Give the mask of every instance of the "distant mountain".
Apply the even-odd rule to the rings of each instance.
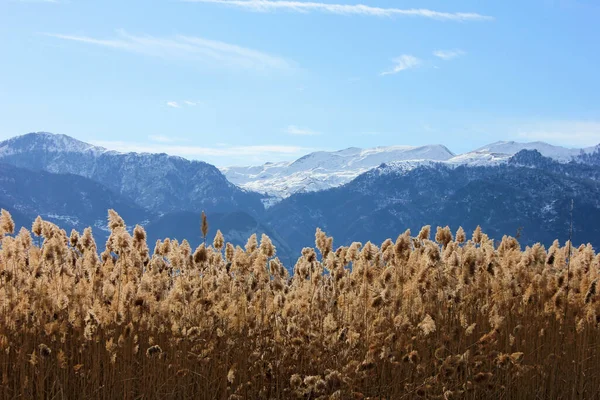
[[[431,145],[422,147],[401,146],[379,147],[367,149],[351,148],[334,152],[321,151],[308,154],[293,162],[268,163],[261,166],[249,167],[229,167],[221,169],[230,181],[246,189],[273,196],[277,199],[288,197],[294,193],[311,192],[322,190],[341,185],[350,181],[363,173],[384,163],[394,161],[417,160],[417,164],[422,161],[443,161],[451,158],[455,155],[443,145]]]
[[[454,157],[448,161],[449,164],[460,165],[483,166],[495,165],[507,162],[514,155],[523,150],[533,150],[537,151],[543,156],[562,163],[577,160],[580,155],[590,153],[594,151],[597,147],[592,147],[577,149],[567,148],[559,146],[555,146],[544,142],[535,142],[523,143],[511,141],[499,141],[469,152]]]
[[[600,166],[600,145],[593,147],[593,151],[590,151],[584,152],[577,156],[575,159],[576,162],[591,165]]]
[[[493,166],[453,166],[443,163],[436,163],[407,170],[402,167],[402,163],[381,166],[361,175],[346,185],[319,192],[293,195],[269,209],[266,217],[269,225],[282,236],[295,252],[314,240],[315,228],[320,227],[333,236],[337,245],[346,245],[354,241],[379,241],[396,236],[409,227],[416,234],[422,225],[442,226],[449,225],[454,231],[461,225],[470,232],[479,224],[492,238],[501,239],[503,234],[515,235],[521,227],[521,243],[530,244],[540,241],[548,245],[556,238],[565,241],[568,237],[570,201],[574,199],[574,239],[576,243],[589,242],[600,247],[600,168],[573,163],[561,163],[542,156],[539,152],[524,150],[505,163]]]
[[[547,143],[538,141],[536,142],[522,143],[511,141],[499,141],[477,149],[476,152],[485,152],[499,154],[506,154],[512,156],[523,150],[535,150],[545,157],[561,162],[569,162],[582,153],[589,153],[596,147],[591,147],[579,149],[566,148],[564,147],[551,145]]]
[[[243,190],[228,181],[217,168],[204,162],[192,161],[164,154],[132,153],[119,153],[85,143],[64,135],[45,133],[31,133],[0,142],[0,161],[23,168],[64,174],[69,173],[88,178],[129,199],[152,212],[165,213],[183,210],[187,211],[228,212],[239,210],[257,216],[263,212],[260,195]]]
[[[72,229],[80,231],[89,226],[95,227],[94,233],[98,239],[102,240],[107,224],[107,209],[116,209],[129,226],[146,223],[155,216],[125,197],[92,180],[72,174],[55,174],[42,171],[33,171],[6,164],[0,163],[0,207],[10,211],[17,227],[25,226],[29,230],[35,218],[39,215],[44,219],[55,223],[68,232]]]
[[[597,147],[581,149],[570,149],[541,142],[521,143],[510,141],[496,142],[467,153],[456,155],[442,145],[434,145],[418,147],[402,146],[380,147],[369,149],[351,148],[335,152],[317,152],[308,154],[293,162],[272,163],[251,167],[229,167],[221,169],[230,181],[244,188],[271,196],[265,203],[269,206],[296,193],[314,192],[340,186],[351,181],[359,175],[383,164],[393,164],[399,169],[409,171],[421,166],[443,163],[451,167],[463,165],[476,166],[492,166],[507,163],[510,158],[521,150],[536,150],[544,156],[559,162],[577,161],[581,155],[592,153]]]
[[[261,203],[265,196],[238,188],[213,166],[163,154],[122,154],[60,135],[37,133],[17,137],[0,143],[0,207],[9,210],[18,225],[29,227],[38,214],[68,230],[92,226],[99,243],[105,239],[107,209],[116,209],[130,226],[145,225],[150,243],[168,237],[187,240],[195,247],[200,241],[200,210],[206,210],[210,226],[210,242],[218,228],[234,244],[243,246],[251,233],[268,234],[274,242],[283,261],[290,269],[303,247],[313,245],[315,228],[320,227],[334,237],[336,245],[369,240],[380,242],[409,228],[416,232],[422,225],[463,227],[470,232],[479,224],[493,238],[499,239],[505,234],[515,235],[520,230],[522,244],[542,243],[549,244],[557,237],[564,242],[568,236],[570,201],[574,201],[574,239],[576,243],[588,242],[600,247],[600,147],[574,150],[537,143],[500,142],[457,156],[442,146],[376,148],[364,150],[353,148],[331,153],[323,152],[312,153],[291,163],[266,164],[260,167],[224,169],[227,175],[246,180],[245,187],[258,187],[278,195],[266,211]]]
[[[45,220],[55,223],[68,232],[72,229],[82,232],[88,226],[92,227],[97,244],[102,247],[109,234],[107,223],[107,211],[114,208],[125,221],[130,230],[137,224],[144,226],[148,236],[148,242],[151,247],[159,239],[170,238],[180,240],[187,239],[194,248],[201,243],[200,213],[184,211],[175,212],[159,216],[138,206],[132,200],[114,192],[98,183],[87,178],[71,174],[60,174],[31,170],[0,163],[0,207],[9,211],[15,222],[17,230],[23,227],[30,229],[35,218],[39,215]],[[262,233],[267,233],[277,248],[277,255],[289,266],[293,261],[289,246],[285,242],[276,232],[257,221],[254,217],[243,211],[234,211],[227,213],[208,212],[209,230],[209,243],[212,243],[217,229],[221,230],[227,241],[235,245],[244,246],[251,234],[256,233],[259,241]]]

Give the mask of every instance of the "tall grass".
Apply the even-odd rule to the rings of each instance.
[[[584,399],[600,397],[600,304],[597,293],[600,259],[589,245],[573,248],[555,243],[547,250],[539,244],[523,250],[514,238],[505,237],[498,247],[478,228],[470,240],[461,228],[454,236],[448,228],[438,228],[433,242],[427,226],[414,238],[409,231],[376,247],[372,242],[333,249],[333,240],[317,229],[316,249],[304,248],[291,276],[275,256],[276,250],[268,237],[251,236],[245,248],[231,246],[218,233],[213,244],[192,250],[186,241],[158,241],[151,255],[141,226],[128,233],[123,220],[114,211],[109,211],[110,236],[100,256],[90,230],[69,234],[39,217],[30,232],[24,229],[14,236],[11,216],[4,211],[0,219],[1,246],[0,253],[0,397],[27,399],[399,399],[425,398],[448,399]]]

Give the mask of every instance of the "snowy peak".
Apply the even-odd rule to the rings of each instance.
[[[479,148],[473,151],[458,155],[446,161],[452,165],[487,166],[492,166],[508,162],[511,157],[523,150],[532,151],[537,151],[543,156],[562,163],[566,163],[572,161],[577,161],[578,157],[584,154],[588,154],[593,153],[597,146],[579,149],[556,146],[543,142],[529,142],[525,143],[512,141],[498,141]]]
[[[392,146],[363,149],[354,147],[332,152],[321,151],[308,154],[292,162],[286,163],[267,163],[261,166],[247,167],[230,167],[221,169],[230,181],[246,189],[262,193],[266,193],[279,199],[287,197],[295,193],[318,191],[345,184],[365,172],[385,163],[405,161],[412,165],[417,165],[422,162],[441,161],[449,160],[455,155],[443,145],[428,145],[426,146]]]
[[[208,212],[239,210],[256,216],[265,210],[257,193],[247,193],[229,182],[215,166],[202,162],[189,160],[165,154],[133,153],[121,153],[94,146],[67,136],[47,133],[31,133],[0,142],[0,162],[35,171],[45,171],[50,173],[79,175],[92,180],[144,207],[154,212],[165,213],[180,210],[198,212],[204,210]]]
[[[318,191],[345,184],[365,172],[381,166],[379,173],[405,173],[421,166],[445,165],[451,167],[462,165],[473,166],[494,166],[508,162],[511,157],[523,150],[536,150],[543,156],[562,163],[576,161],[581,154],[592,154],[599,146],[582,149],[571,149],[540,142],[521,143],[512,141],[499,141],[466,153],[456,155],[443,145],[430,145],[417,147],[409,146],[392,146],[363,149],[354,147],[334,152],[321,151],[308,154],[291,163],[269,163],[261,166],[247,167],[229,167],[222,170],[230,181],[246,189],[274,196],[271,203],[296,193]]]
[[[524,143],[512,141],[499,141],[482,147],[474,151],[474,153],[501,154],[511,156],[522,150],[537,150],[542,155],[560,162],[566,162],[570,161],[575,157],[579,155],[582,151],[586,152],[587,149],[571,149],[559,146],[555,146],[544,142],[532,142]]]
[[[0,142],[0,155],[5,156],[13,154],[31,151],[39,152],[76,153],[81,153],[88,152],[96,154],[104,153],[108,151],[104,148],[92,145],[62,134],[54,134],[46,132],[35,132],[19,136]]]

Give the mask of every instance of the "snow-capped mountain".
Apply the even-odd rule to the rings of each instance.
[[[513,141],[499,141],[475,150],[475,152],[486,152],[492,154],[504,154],[512,156],[523,150],[537,150],[542,156],[553,159],[560,162],[568,162],[578,155],[582,152],[587,153],[593,151],[596,147],[582,148],[584,149],[574,148],[567,148],[553,145],[543,142],[538,141],[536,142],[522,143]]]
[[[64,135],[58,135],[47,133],[31,133],[0,142],[0,162],[36,171],[78,175],[90,179],[127,198],[133,202],[153,212],[162,213],[184,210],[198,212],[203,211],[245,211],[253,215],[258,215],[264,211],[258,194],[247,192],[228,182],[224,175],[214,166],[206,163],[163,154],[135,153],[121,153],[88,144]]]
[[[266,233],[274,239],[280,255],[290,267],[302,248],[314,242],[314,232],[317,226],[336,237],[336,244],[393,237],[407,228],[416,229],[425,224],[459,226],[472,230],[481,224],[495,239],[523,228],[523,244],[540,241],[548,245],[555,238],[565,239],[570,203],[574,200],[574,239],[580,243],[590,241],[597,247],[600,230],[600,146],[572,150],[540,143],[498,142],[458,156],[443,146],[351,148],[340,151],[311,153],[293,162],[224,169],[230,179],[248,188],[279,194],[265,211],[259,194],[242,190],[232,183],[214,166],[164,154],[118,153],[64,136],[41,133],[21,136],[0,143],[0,207],[10,211],[18,225],[28,227],[37,214],[70,229],[93,226],[96,237],[102,240],[104,236],[106,208],[115,208],[129,224],[144,224],[152,240],[169,236],[199,244],[199,211],[207,210],[212,236],[219,228],[234,244],[243,244],[245,237],[254,232]]]
[[[507,162],[490,167],[474,166],[460,167],[443,162],[433,162],[407,170],[389,167],[401,165],[402,162],[386,164],[372,169],[343,186],[323,191],[290,196],[269,209],[266,214],[268,225],[282,236],[296,254],[308,243],[314,241],[315,228],[319,227],[333,237],[336,245],[348,245],[354,241],[380,243],[389,237],[394,238],[409,227],[415,235],[423,225],[442,226],[448,225],[454,230],[461,226],[471,233],[479,224],[494,240],[522,231],[519,241],[525,246],[540,242],[547,246],[556,238],[563,243],[568,239],[571,201],[574,201],[573,222],[573,239],[577,244],[590,242],[595,247],[600,246],[600,166],[574,163],[562,163],[542,156],[539,152],[524,150],[511,157]]]
[[[573,149],[552,145],[542,142],[521,143],[512,141],[499,141],[466,153],[455,155],[443,145],[432,145],[419,147],[401,146],[379,147],[369,149],[351,148],[335,152],[319,152],[311,153],[293,162],[268,163],[261,166],[245,167],[229,167],[221,169],[230,181],[246,189],[272,196],[267,205],[267,207],[295,193],[314,192],[340,186],[349,182],[361,174],[386,163],[386,169],[407,172],[417,167],[439,163],[452,167],[463,165],[472,166],[494,166],[506,163],[514,155],[523,150],[537,150],[541,155],[562,163],[574,160],[582,154],[592,154],[599,146],[580,149]]]
[[[265,193],[279,199],[288,197],[294,193],[319,191],[347,183],[363,173],[384,163],[395,161],[407,161],[409,165],[418,165],[422,162],[450,160],[455,155],[443,145],[429,145],[420,147],[402,146],[378,147],[369,149],[351,148],[333,152],[327,152],[323,151],[311,153],[293,162],[267,163],[261,166],[245,167],[233,167],[221,168],[228,180],[246,189],[261,193]]]
[[[483,166],[495,165],[506,162],[514,155],[523,150],[536,150],[543,156],[562,163],[572,161],[581,154],[588,154],[594,152],[597,146],[585,148],[567,148],[559,146],[555,146],[544,142],[533,142],[523,143],[512,141],[500,141],[484,146],[473,151],[458,155],[449,160],[448,163],[460,165]]]
[[[58,134],[54,134],[46,132],[37,132],[11,138],[0,143],[0,157],[6,157],[24,152],[36,152],[42,150],[47,153],[88,153],[96,156],[110,151],[104,148],[86,143],[66,135]]]

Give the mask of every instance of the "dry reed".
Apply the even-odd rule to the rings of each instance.
[[[516,239],[506,236],[498,246],[477,228],[470,241],[462,228],[453,236],[449,228],[437,228],[434,241],[430,241],[430,227],[424,227],[416,238],[408,231],[378,247],[371,242],[333,249],[333,239],[318,229],[315,249],[304,248],[291,276],[275,256],[276,249],[267,236],[251,237],[244,249],[225,242],[219,231],[213,244],[192,249],[187,241],[166,240],[157,242],[152,253],[148,249],[145,232],[139,225],[129,234],[123,220],[113,211],[108,212],[111,234],[101,255],[89,230],[68,234],[52,223],[37,218],[30,232],[24,229],[16,234],[9,213],[1,212],[0,299],[2,305],[0,331],[0,398],[34,399],[410,399],[415,398],[460,399],[598,398],[600,394],[600,303],[597,292],[600,258],[589,245],[576,248],[556,242],[547,250],[539,244],[522,250]]]

